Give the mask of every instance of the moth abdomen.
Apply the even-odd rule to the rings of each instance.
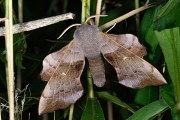
[[[94,84],[99,87],[102,87],[105,83],[106,79],[105,81],[105,75],[104,64],[100,54],[99,55],[99,56],[92,58],[88,58],[89,66],[91,73],[93,77]]]

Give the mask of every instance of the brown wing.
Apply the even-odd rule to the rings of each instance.
[[[140,44],[136,36],[135,36],[131,34],[122,34],[120,35],[108,34],[108,36],[121,46],[123,46],[130,51],[134,53],[140,57],[142,57],[146,55],[147,54],[146,49],[143,45]]]
[[[158,70],[150,64],[141,58],[146,52],[145,51],[144,47],[139,44],[140,43],[135,42],[136,40],[134,42],[130,41],[129,37],[125,37],[126,36],[125,34],[124,38],[122,41],[118,38],[122,38],[124,36],[119,37],[119,36],[102,33],[103,38],[104,42],[102,46],[101,47],[101,51],[106,60],[114,67],[117,73],[118,78],[119,82],[120,83],[128,87],[135,88],[143,88],[147,86],[154,85],[159,85],[164,84],[167,82],[165,80]]]
[[[43,114],[45,113],[52,112],[58,109],[63,109],[74,103],[82,96],[83,92],[83,88],[80,82],[80,77],[82,73],[85,63],[84,56],[78,45],[76,45],[72,42],[60,50],[51,54],[50,54],[44,59],[43,64],[43,69],[40,75],[41,75],[42,79],[44,80],[48,80],[48,82],[41,96],[39,103],[39,114]]]

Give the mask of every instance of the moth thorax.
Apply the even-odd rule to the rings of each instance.
[[[82,23],[82,25],[77,29],[76,30],[74,34],[74,39],[78,38],[76,39],[83,41],[85,40],[83,39],[89,39],[95,37],[95,34],[101,31],[99,29],[97,26],[93,25],[89,25],[86,23]]]

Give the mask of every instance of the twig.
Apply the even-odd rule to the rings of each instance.
[[[132,16],[141,11],[142,11],[146,9],[154,6],[154,4],[149,4],[151,5],[146,5],[139,8],[131,11],[126,14],[119,17],[101,26],[100,25],[100,29],[104,30],[105,29],[113,25],[115,24],[113,23],[118,23],[126,19],[127,18]]]
[[[66,13],[68,14],[64,14],[60,15],[47,18],[45,18],[41,19],[28,22],[27,22],[20,24],[15,24],[13,27],[13,34],[22,32],[24,31],[28,31],[43,27],[56,23],[60,21],[71,19],[73,19],[75,15],[72,13]],[[5,34],[5,27],[1,27],[0,30],[0,36],[4,36]]]

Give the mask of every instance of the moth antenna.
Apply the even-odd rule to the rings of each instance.
[[[57,39],[58,39],[63,36],[61,35],[65,35],[63,34],[72,27],[76,26],[80,26],[82,24],[75,24],[71,25],[64,30]]]
[[[89,17],[88,17],[85,22],[86,24],[89,20],[90,19],[98,16],[102,17],[105,17],[109,15],[94,15]]]
[[[106,31],[106,33],[107,33],[114,28],[117,23],[114,23],[114,24],[111,28]]]

